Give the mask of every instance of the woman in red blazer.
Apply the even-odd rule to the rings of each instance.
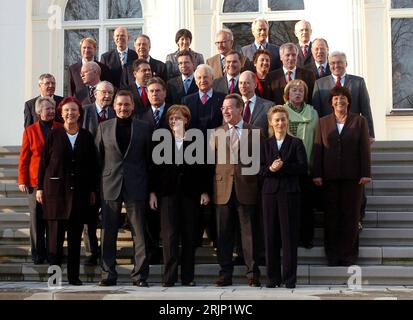
[[[287,109],[282,106],[278,105],[268,109],[269,138],[265,141],[261,157],[261,174],[263,178],[262,196],[264,231],[266,252],[267,277],[268,279],[267,288],[279,287],[283,282],[287,288],[295,288],[296,284],[297,258],[297,250],[299,235],[300,197],[301,199],[300,176],[307,174],[307,156],[302,140],[288,134],[289,115]],[[281,246],[283,251],[282,268],[281,276],[281,263],[280,252]]]
[[[324,244],[329,266],[348,266],[354,264],[358,257],[358,226],[362,196],[363,185],[371,182],[370,161],[370,148],[368,127],[366,119],[359,115],[349,112],[351,101],[351,93],[346,87],[336,87],[331,90],[329,100],[334,112],[320,119],[316,133],[315,142],[313,150],[313,180],[316,185],[323,187],[324,225]]]
[[[36,101],[35,106],[35,110],[39,117],[39,121],[29,126],[24,130],[18,168],[18,180],[19,190],[27,194],[30,214],[30,229],[31,253],[34,264],[42,264],[46,258],[46,226],[43,220],[43,213],[41,205],[37,202],[35,197],[38,181],[38,169],[41,155],[44,143],[50,131],[61,126],[61,124],[54,121],[55,115],[55,101],[49,97],[39,97]]]
[[[59,104],[58,111],[62,116],[64,123],[63,127],[53,130],[46,141],[43,150],[39,168],[38,189],[36,195],[37,200],[43,205],[44,217],[48,222],[49,236],[48,247],[50,263],[60,265],[65,234],[67,230],[68,256],[68,263],[67,270],[69,284],[76,285],[82,285],[79,276],[81,233],[89,211],[89,205],[94,203],[98,185],[98,166],[94,139],[88,130],[80,128],[79,124],[83,111],[80,103],[75,97],[67,97]]]

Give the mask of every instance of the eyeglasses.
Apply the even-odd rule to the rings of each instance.
[[[100,92],[104,95],[113,95],[113,91],[98,90],[95,90]]]
[[[215,42],[215,45],[222,45],[231,40],[223,40],[225,41],[217,42],[219,41]]]

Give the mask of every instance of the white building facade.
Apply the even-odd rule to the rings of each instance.
[[[205,59],[215,54],[214,38],[216,31],[225,26],[233,29],[238,45],[243,44],[251,39],[250,22],[260,16],[271,22],[271,35],[279,40],[286,39],[297,41],[291,37],[291,28],[297,20],[306,19],[312,23],[313,38],[320,37],[327,39],[331,50],[345,51],[348,59],[348,73],[364,77],[369,91],[377,140],[412,140],[413,130],[413,42],[413,0],[272,0],[73,0],[16,0],[2,2],[0,14],[1,54],[0,64],[2,101],[0,123],[0,145],[20,145],[23,128],[23,114],[24,102],[38,94],[37,79],[40,74],[48,72],[55,75],[57,82],[56,94],[64,95],[65,67],[74,60],[79,52],[78,41],[84,36],[93,36],[98,42],[98,57],[113,46],[111,36],[114,28],[120,25],[129,27],[133,36],[143,32],[150,37],[152,42],[151,57],[164,61],[167,54],[177,49],[174,39],[177,30],[185,27],[193,33],[192,49],[203,54]]]

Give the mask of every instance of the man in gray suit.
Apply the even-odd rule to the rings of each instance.
[[[268,122],[267,113],[270,107],[274,105],[272,101],[264,99],[259,97],[255,94],[255,90],[257,85],[255,75],[252,71],[244,71],[239,78],[239,90],[241,94],[242,98],[244,102],[244,106],[243,117],[244,121],[257,127],[262,129],[262,133],[266,138],[268,135]]]
[[[131,274],[133,285],[141,287],[148,287],[147,279],[149,275],[149,265],[146,253],[144,222],[145,204],[147,198],[148,168],[151,157],[151,133],[148,124],[132,118],[134,106],[133,98],[130,92],[122,90],[115,95],[114,106],[116,118],[105,121],[99,125],[96,137],[96,143],[100,160],[102,164],[102,189],[104,204],[103,208],[102,235],[102,275],[101,286],[115,286],[117,281],[116,262],[116,244],[122,206],[124,202],[131,227],[134,245],[134,267]]]
[[[268,22],[264,19],[258,18],[252,22],[252,32],[254,36],[255,40],[252,44],[245,46],[241,48],[243,56],[247,57],[250,61],[254,61],[253,58],[255,52],[259,49],[267,49],[271,54],[271,60],[270,71],[276,70],[281,67],[281,64],[279,52],[279,47],[267,41],[269,34],[269,27]]]
[[[352,75],[346,73],[347,61],[346,56],[344,52],[334,51],[329,56],[329,66],[331,71],[331,75],[316,80],[313,93],[312,103],[318,113],[320,118],[331,113],[332,109],[331,105],[329,102],[330,90],[335,86],[345,86],[350,90],[352,97],[352,101],[349,111],[354,113],[363,115],[367,119],[369,128],[370,140],[374,142],[374,129],[369,96],[365,82],[363,78],[358,76]]]
[[[101,81],[96,85],[96,89],[94,93],[96,100],[94,104],[90,104],[83,107],[84,110],[82,127],[90,132],[95,137],[99,123],[115,117],[115,113],[111,105],[113,97],[114,91],[113,85],[107,81]],[[100,196],[97,195],[98,198],[94,205],[91,206],[90,219],[85,226],[83,234],[83,238],[85,242],[85,246],[86,252],[91,253],[85,264],[88,265],[97,265],[97,261],[99,256],[99,251],[98,240],[96,235],[98,216],[101,205]]]

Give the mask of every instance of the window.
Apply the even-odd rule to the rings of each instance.
[[[133,43],[136,36],[142,33],[143,25],[143,12],[140,0],[90,0],[86,1],[80,0],[69,0],[66,5],[64,16],[64,21],[62,25],[64,30],[64,73],[66,76],[68,67],[80,59],[80,51],[79,44],[81,39],[85,37],[93,38],[98,43],[96,60],[102,53],[115,48],[113,41],[113,33],[116,26],[123,26],[127,27],[130,36],[129,47],[133,49]],[[67,95],[67,80],[64,76],[64,95]]]
[[[284,43],[289,42],[298,42],[294,34],[294,25],[298,21],[297,17],[303,14],[299,11],[304,10],[304,0],[250,0],[246,1],[224,0],[222,6],[221,20],[223,27],[229,28],[234,33],[234,49],[241,52],[241,47],[253,42],[254,38],[251,31],[251,22],[258,17],[265,18],[269,23],[269,42],[279,46]]]
[[[390,9],[391,27],[391,39],[392,61],[392,92],[393,99],[392,106],[393,110],[401,110],[406,109],[411,110],[413,107],[413,88],[411,84],[413,83],[413,57],[411,53],[413,50],[413,33],[410,31],[413,30],[413,2],[405,0],[391,0],[391,8],[398,9],[403,8],[405,9],[394,11]]]

